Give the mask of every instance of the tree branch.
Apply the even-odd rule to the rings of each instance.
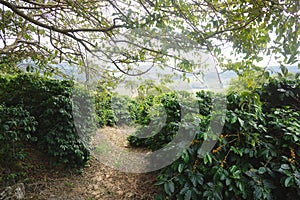
[[[0,3],[11,9],[13,12],[30,22],[36,25],[47,29],[50,30],[64,34],[70,37],[69,33],[82,32],[108,32],[114,29],[124,27],[123,25],[116,25],[114,20],[114,24],[112,26],[104,28],[88,28],[70,29],[61,29],[57,27],[48,25],[34,19],[20,10],[14,5],[6,1],[2,0],[0,0]]]

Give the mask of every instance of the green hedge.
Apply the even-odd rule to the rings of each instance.
[[[24,142],[29,141],[36,141],[37,138],[33,136],[36,129],[37,123],[34,117],[30,115],[28,111],[21,107],[7,107],[3,105],[0,105],[0,161],[3,165],[7,165],[14,164],[16,161],[21,160],[25,157],[24,149]]]
[[[224,127],[215,147],[202,158],[201,146],[204,138],[213,136],[208,130],[210,115],[201,115],[208,112],[203,112],[196,117],[200,118],[200,129],[190,147],[183,152],[179,159],[161,171],[157,179],[157,185],[162,185],[163,193],[155,198],[160,199],[212,199],[216,200],[227,199],[233,200],[246,199],[299,199],[300,193],[300,113],[297,109],[297,104],[292,104],[288,99],[293,98],[296,103],[299,99],[299,93],[293,89],[300,87],[298,82],[292,82],[284,80],[280,83],[280,88],[270,91],[269,90],[273,83],[267,85],[257,93],[249,93],[231,94],[227,96],[227,109]],[[294,95],[284,95],[283,99],[279,99],[280,103],[272,98],[272,91],[276,97],[283,84],[286,86],[286,93],[291,94],[292,89]],[[260,94],[267,94],[269,98],[264,97],[260,98]],[[210,105],[207,101],[205,104]]]
[[[146,147],[152,150],[160,149],[163,146],[171,141],[178,130],[181,117],[181,110],[177,95],[174,93],[167,93],[159,96],[147,98],[140,106],[138,116],[142,117],[140,121],[142,125],[134,134],[128,137],[128,140],[131,145],[137,147]],[[153,108],[151,112],[150,106]]]
[[[15,106],[22,105],[39,122],[34,137],[38,137],[36,143],[38,147],[46,151],[50,155],[56,157],[58,161],[74,166],[83,166],[89,157],[89,152],[82,141],[80,136],[84,135],[86,140],[93,129],[92,122],[90,126],[86,125],[84,130],[81,127],[81,133],[79,133],[74,124],[74,117],[72,111],[72,95],[75,90],[73,90],[74,86],[72,82],[68,81],[60,81],[27,74],[21,74],[17,76],[6,76],[0,78],[0,98],[3,103],[8,106]],[[82,117],[81,121],[85,122],[90,119],[85,116],[79,116],[76,117]],[[77,94],[84,93],[84,91],[76,90]]]
[[[260,95],[262,100],[264,103],[263,108],[267,111],[268,111],[274,107],[281,107],[289,106],[294,109],[299,111],[300,109],[300,80],[294,79],[280,79],[272,78],[269,82],[269,83],[264,85],[264,89],[263,90],[259,90],[259,88],[257,91]]]
[[[136,100],[129,98],[131,97],[120,95],[116,95],[116,94],[112,96],[111,107],[116,117],[116,121],[115,124],[120,125],[131,125],[135,123],[136,123],[137,115],[138,104]]]
[[[142,126],[132,135],[128,137],[128,140],[131,145],[137,147],[146,147],[152,150],[156,150],[161,148],[167,144],[172,140],[179,130],[180,126],[185,129],[190,129],[187,127],[183,127],[186,122],[186,120],[191,121],[195,121],[190,119],[185,119],[191,116],[185,116],[189,113],[194,113],[198,114],[202,117],[210,114],[212,110],[212,93],[207,91],[197,92],[196,97],[189,93],[183,92],[175,92],[165,93],[155,97],[150,95],[140,102],[138,113],[140,117],[139,121]],[[149,135],[146,137],[145,133]]]
[[[95,99],[95,105],[96,115],[97,121],[100,127],[106,126],[123,125],[131,125],[135,123],[140,123],[136,120],[138,119],[138,109],[139,103],[135,100],[127,96],[119,95],[110,91],[103,86],[99,86],[96,90],[94,95]]]
[[[107,126],[105,125],[111,126],[115,125],[117,120],[117,119],[114,112],[111,107],[112,97],[112,93],[104,87],[102,86],[98,86],[95,93],[95,105],[96,115],[97,121],[100,127]]]

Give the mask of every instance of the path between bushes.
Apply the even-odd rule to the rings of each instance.
[[[57,168],[48,168],[42,164],[48,161],[40,159],[40,156],[35,155],[30,158],[35,166],[29,175],[30,178],[27,184],[26,191],[26,199],[34,199],[45,200],[43,199],[56,200],[68,199],[75,200],[96,200],[101,199],[105,200],[130,199],[137,199],[141,200],[146,199],[154,199],[154,196],[159,190],[158,186],[152,186],[159,172],[144,173],[126,173],[111,168],[101,163],[94,156],[88,163],[88,167],[83,170],[82,174],[68,171]],[[134,149],[129,146],[126,139],[128,135],[134,131],[134,129],[129,127],[105,127],[105,128],[98,130],[108,137],[111,142],[117,146],[125,149],[129,151],[147,151],[144,149]],[[94,141],[98,139],[96,134]]]

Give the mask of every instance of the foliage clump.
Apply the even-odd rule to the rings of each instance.
[[[127,138],[129,142],[132,146],[141,147],[146,147],[152,150],[156,150],[161,148],[168,144],[175,136],[180,128],[190,129],[188,127],[184,127],[186,122],[190,120],[188,114],[195,113],[201,116],[201,117],[206,116],[211,112],[212,108],[212,93],[207,91],[201,91],[196,94],[196,97],[189,93],[185,92],[174,92],[164,93],[160,95],[155,97],[151,95],[145,98],[144,101],[140,102],[138,112],[138,119],[141,125],[137,132]],[[147,135],[146,137],[145,132]]]
[[[157,185],[163,186],[163,192],[157,199],[265,199],[299,199],[300,183],[300,150],[300,114],[298,109],[299,95],[299,82],[284,80],[271,80],[264,87],[253,92],[232,93],[226,96],[227,106],[223,130],[217,139],[217,143],[211,152],[204,154],[201,149],[203,141],[209,138],[214,140],[215,135],[209,125],[213,112],[211,101],[214,94],[202,92],[198,93],[199,112],[196,116],[200,119],[198,132],[189,148],[183,151],[178,160],[163,169],[157,179]],[[166,140],[170,131],[158,132],[159,137],[155,135],[147,138],[138,138],[139,131],[128,139],[134,145],[144,145],[154,150],[167,144],[171,139]],[[174,123],[180,123],[180,119],[171,118],[165,126],[167,127]],[[160,144],[154,148],[153,144]],[[272,95],[279,96],[273,99]],[[281,93],[284,88],[285,93]],[[273,86],[275,82],[277,87]],[[170,111],[174,112],[171,107]]]
[[[74,122],[74,117],[82,117],[82,122],[92,120],[86,116],[73,116],[77,114],[72,112],[72,97],[74,84],[70,81],[62,81],[45,78],[34,75],[25,74],[21,74],[16,76],[4,76],[0,78],[0,96],[2,103],[9,107],[21,105],[36,119],[38,123],[32,137],[37,138],[34,142],[38,147],[50,155],[55,157],[60,162],[75,166],[83,166],[88,159],[90,154],[84,143],[81,139],[80,135],[88,136],[88,134],[92,132],[93,126],[86,126],[80,130],[76,129]],[[79,90],[75,93],[83,95],[84,92]]]
[[[179,101],[177,95],[174,93],[168,93],[155,97],[151,96],[145,99],[144,104],[142,102],[139,110],[138,115],[142,117],[139,120],[142,125],[136,133],[128,137],[128,141],[132,146],[141,147],[146,147],[152,150],[160,149],[163,146],[171,141],[176,134],[178,130],[179,124],[181,117],[181,111]],[[150,108],[151,105],[152,111]]]
[[[263,106],[264,110],[268,111],[274,107],[282,108],[288,106],[292,109],[294,109],[298,111],[300,110],[300,83],[299,79],[275,78],[271,79],[270,79],[269,83],[264,85],[264,89],[262,90],[258,90],[258,94],[259,93],[264,104]]]
[[[25,142],[32,141],[36,141],[37,138],[33,136],[36,129],[37,123],[34,117],[30,115],[28,111],[21,107],[7,107],[3,105],[0,108],[0,162],[5,165],[9,165],[15,163],[16,161],[24,159],[26,155],[24,151]]]
[[[95,96],[95,104],[96,118],[99,126],[102,127],[106,126],[123,125],[131,125],[137,122],[138,116],[137,117],[139,103],[135,100],[127,96],[119,95],[102,86],[98,86],[95,91],[94,98]]]

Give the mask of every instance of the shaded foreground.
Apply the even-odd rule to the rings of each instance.
[[[26,189],[26,194],[25,199],[32,199],[45,200],[51,199],[55,200],[60,199],[84,200],[103,199],[154,199],[155,194],[159,193],[159,188],[153,185],[158,174],[158,172],[146,173],[142,174],[124,173],[106,166],[100,162],[94,157],[92,157],[87,166],[83,171],[69,170],[62,166],[54,166],[49,159],[45,157],[42,153],[32,149],[28,145],[28,156],[25,161],[19,163],[20,169],[25,172],[26,179],[23,179]],[[117,127],[107,127],[101,130],[111,139],[113,143],[121,147],[131,150],[126,141],[126,135],[133,131],[133,129],[126,127],[119,128]],[[16,173],[16,169],[9,172],[6,172],[0,162],[0,173]],[[3,190],[4,186],[1,181],[0,189]],[[129,133],[125,134],[123,133],[127,130]],[[133,149],[134,151],[138,151],[137,149]]]

